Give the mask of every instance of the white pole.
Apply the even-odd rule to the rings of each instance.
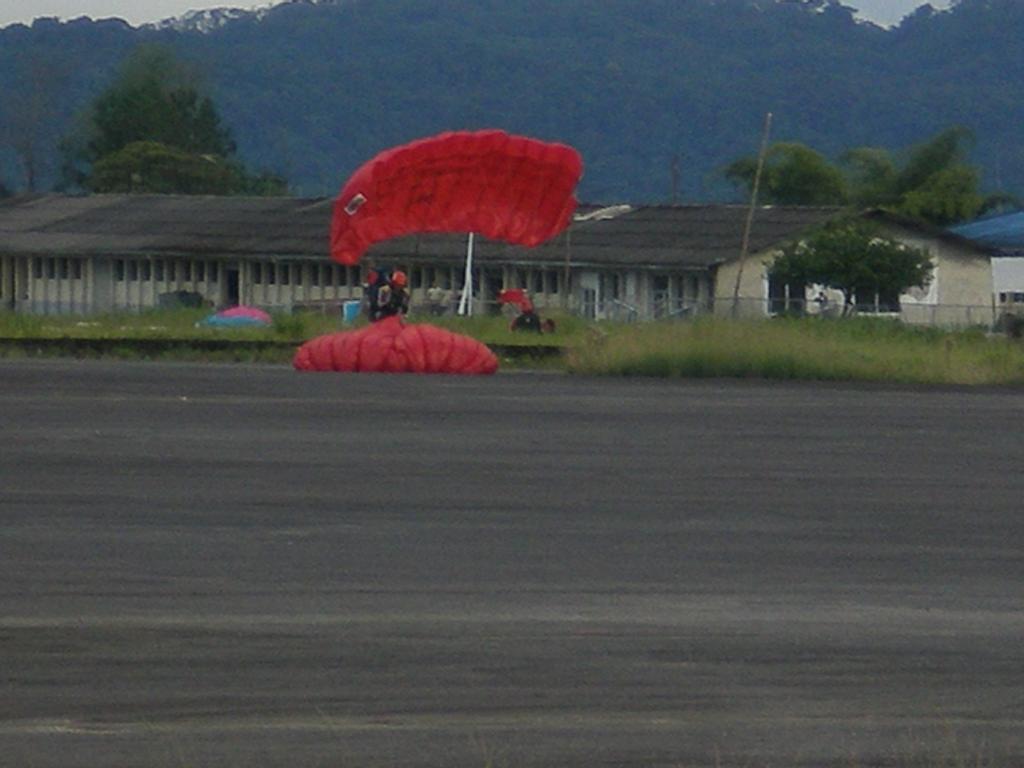
[[[464,277],[464,285],[459,305],[458,312],[459,316],[472,316],[472,267],[474,244],[474,233],[471,232],[468,238]]]

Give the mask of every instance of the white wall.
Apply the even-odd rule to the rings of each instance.
[[[1024,292],[1024,257],[997,257],[992,259],[994,293],[1017,293]]]

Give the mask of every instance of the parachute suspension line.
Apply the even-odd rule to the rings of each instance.
[[[472,316],[472,269],[474,246],[474,239],[475,235],[471,232],[468,237],[463,289],[458,309],[458,315],[463,316]]]

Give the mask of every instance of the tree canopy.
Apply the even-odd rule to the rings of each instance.
[[[850,204],[860,208],[878,207],[938,225],[947,225],[975,217],[988,205],[1008,198],[1004,193],[987,199],[979,192],[980,172],[965,159],[974,136],[963,127],[951,127],[908,151],[899,159],[886,149],[875,147],[858,147],[845,152],[836,165],[814,150],[801,144],[777,142],[767,153],[762,182],[765,202],[779,204]],[[729,165],[724,174],[735,184],[752,189],[756,158],[743,157]]]
[[[877,148],[858,148],[846,153],[841,160],[848,170],[851,180],[851,199],[859,205],[884,207],[912,217],[941,225],[947,225],[975,217],[981,210],[986,200],[979,191],[980,173],[966,159],[974,140],[973,134],[966,128],[955,126],[941,132],[929,140],[910,149],[901,163],[890,152]]]
[[[65,145],[66,182],[97,192],[151,192],[197,194],[284,194],[287,190],[283,179],[267,174],[252,177],[234,157],[236,146],[229,129],[224,126],[211,98],[200,92],[196,77],[165,48],[158,46],[141,46],[127,59],[115,81],[92,102],[87,111],[84,132],[67,138]]]
[[[880,235],[878,228],[870,222],[856,219],[848,219],[830,223],[805,238],[786,246],[771,267],[772,276],[785,283],[801,285],[820,285],[840,291],[844,297],[844,311],[849,312],[855,303],[872,303],[878,299],[889,305],[897,304],[900,294],[913,287],[925,288],[931,280],[933,265],[927,250],[911,247]]]
[[[799,143],[775,143],[766,153],[759,194],[763,203],[786,205],[837,205],[846,203],[845,181],[842,172],[816,151]],[[744,185],[749,191],[753,186],[757,165],[757,158],[746,157],[735,161],[726,169],[726,177],[736,184]]]
[[[138,43],[163,42],[183,61],[201,62],[207,88],[249,167],[279,169],[305,194],[329,194],[369,157],[390,146],[452,128],[497,128],[574,145],[587,161],[579,197],[592,202],[666,202],[674,191],[687,203],[740,200],[720,171],[738,156],[756,149],[763,114],[774,112],[777,138],[805,144],[834,161],[847,149],[868,145],[897,152],[955,123],[965,123],[978,136],[970,160],[983,170],[982,191],[1003,188],[1024,195],[1024,156],[1018,139],[1024,114],[1024,4],[1019,0],[964,0],[942,11],[925,5],[899,26],[883,28],[857,20],[839,3],[749,0],[535,0],[513,3],[503,0],[364,0],[360,2],[287,2],[253,13],[191,17],[161,28],[133,27],[118,21],[44,21],[0,28],[0,111],[29,88],[24,65],[35,54],[68,74],[36,136],[38,188],[51,188],[58,168],[54,139],[72,131],[73,118],[113,79],[117,66]],[[24,187],[24,165],[0,128],[0,172],[12,186]]]
[[[256,177],[249,176],[239,164],[214,154],[194,154],[173,146],[152,141],[137,141],[101,157],[93,166],[88,182],[91,191],[114,193],[162,193],[226,195],[233,194],[284,194],[286,190],[283,180],[267,175]]]

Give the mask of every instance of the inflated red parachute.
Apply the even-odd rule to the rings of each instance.
[[[572,147],[492,130],[473,132],[449,132],[386,150],[360,167],[344,186],[335,202],[331,232],[331,257],[346,266],[355,264],[372,243],[408,234],[434,232],[474,232],[488,238],[525,246],[536,246],[561,232],[569,223],[577,204],[574,194],[583,169],[581,155]]]
[[[429,325],[405,325],[399,316],[391,316],[358,330],[323,335],[308,341],[299,348],[293,360],[294,367],[299,370],[312,371],[411,373],[491,374],[498,369],[498,360],[486,346],[472,338]]]

